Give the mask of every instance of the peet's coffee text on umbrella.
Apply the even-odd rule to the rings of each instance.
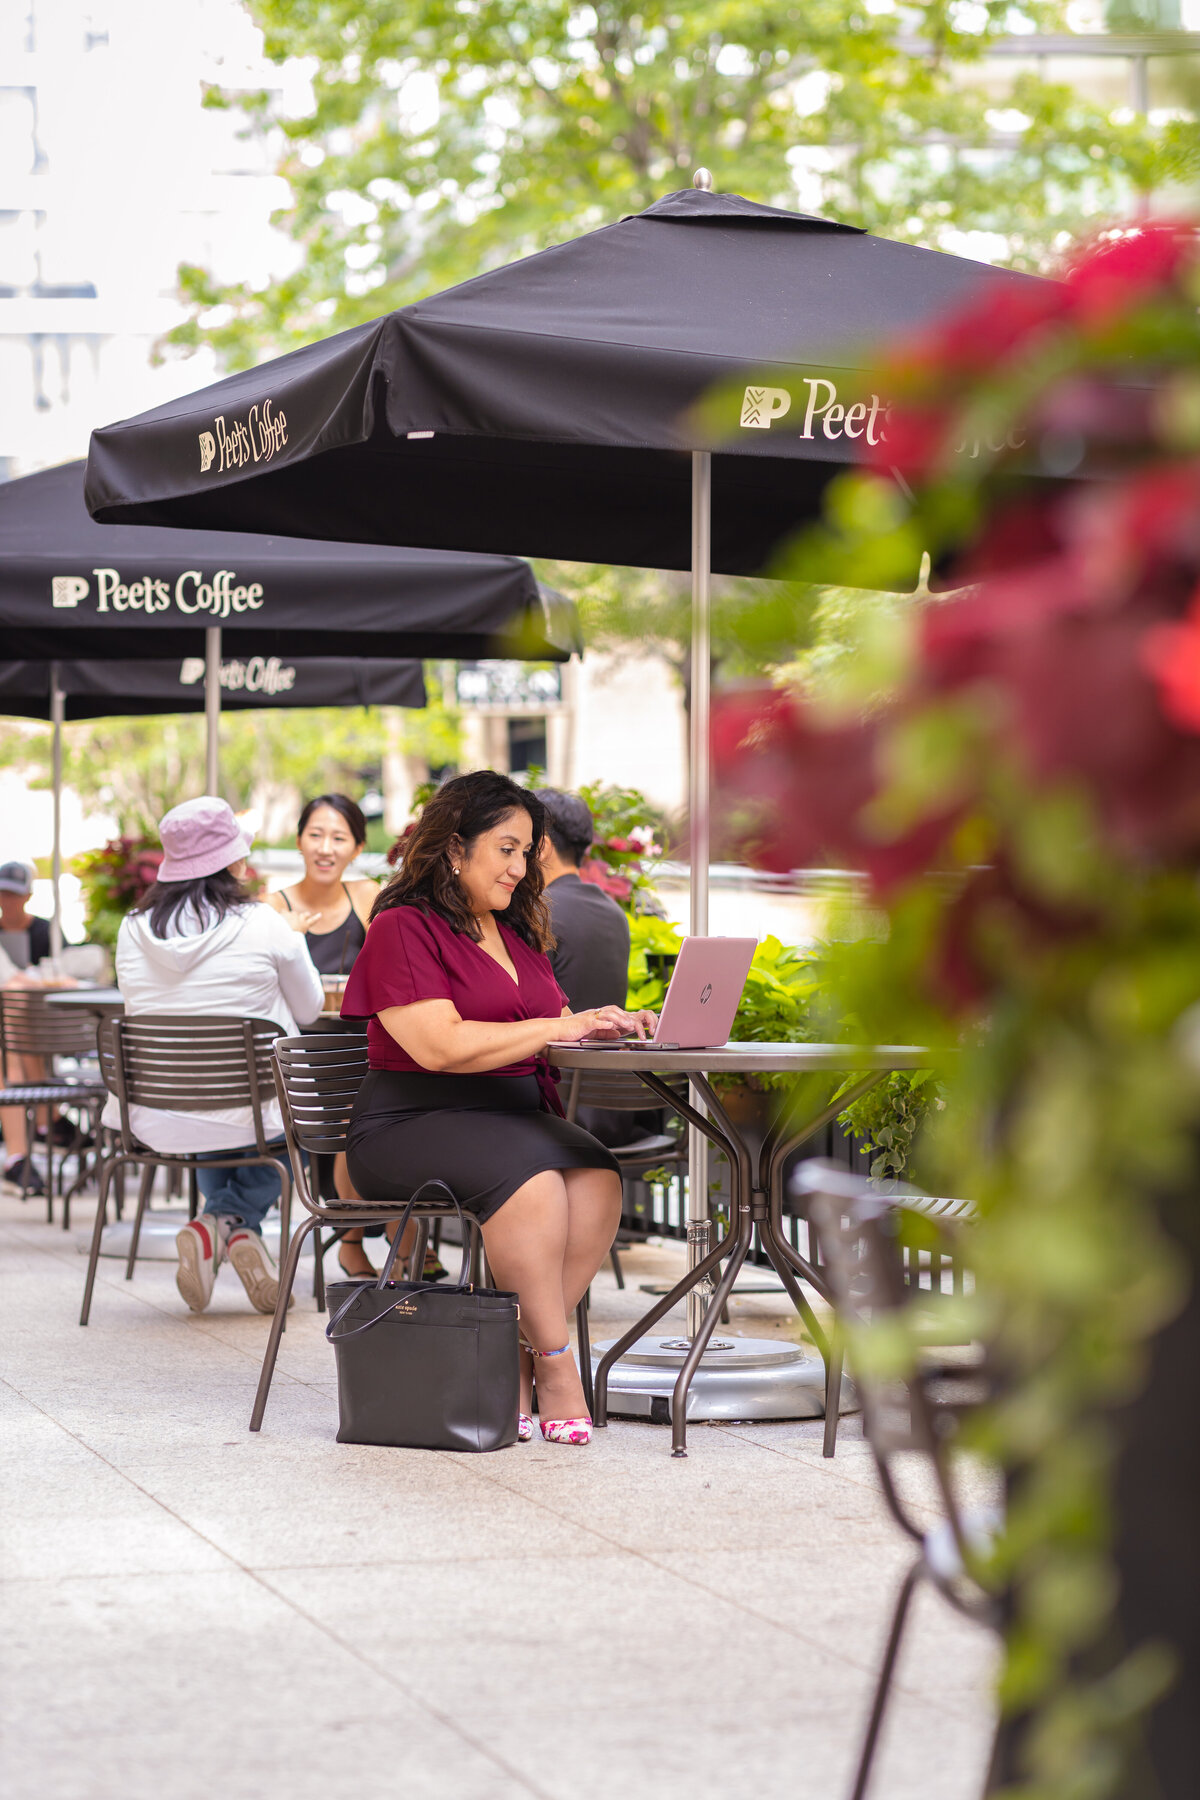
[[[216,473],[262,461],[270,461],[288,440],[286,415],[268,398],[260,405],[256,401],[244,420],[234,419],[227,425],[225,414],[215,417],[213,432],[203,431],[198,434],[202,474],[208,472],[216,461]]]
[[[140,611],[150,614],[168,611],[174,605],[183,615],[210,614],[214,620],[261,609],[265,600],[262,583],[238,584],[234,570],[218,570],[208,582],[199,570],[185,570],[174,581],[148,576],[126,583],[115,568],[96,568],[92,572],[96,582],[96,610],[100,614]],[[74,608],[91,593],[87,577],[69,575],[51,578],[51,601],[54,608]]]

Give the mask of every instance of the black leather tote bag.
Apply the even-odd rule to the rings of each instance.
[[[517,1295],[469,1286],[470,1237],[460,1206],[446,1185],[436,1181],[419,1190],[410,1202],[377,1281],[337,1282],[327,1289],[331,1316],[325,1332],[335,1348],[339,1401],[338,1442],[476,1452],[500,1449],[516,1442],[519,1395]],[[428,1187],[442,1188],[459,1214],[463,1244],[462,1265],[454,1287],[390,1279],[411,1209]]]

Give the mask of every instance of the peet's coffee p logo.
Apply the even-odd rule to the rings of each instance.
[[[260,462],[269,462],[289,440],[286,415],[269,398],[260,403],[256,402],[243,419],[220,415],[215,418],[212,431],[203,431],[198,434],[202,474],[214,468],[218,474]]]
[[[769,429],[774,419],[784,416],[791,408],[791,395],[786,389],[746,386],[739,425],[745,428]]]
[[[53,608],[73,608],[89,594],[89,584],[88,579],[80,576],[52,576],[51,581],[51,599]]]

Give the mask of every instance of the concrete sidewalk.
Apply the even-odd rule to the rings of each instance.
[[[89,1329],[78,1328],[88,1207],[67,1236],[15,1200],[0,1200],[0,1326],[3,1336],[3,1793],[13,1800],[455,1800],[842,1800],[890,1607],[908,1552],[880,1502],[857,1418],[845,1420],[835,1462],[820,1457],[821,1423],[692,1427],[688,1460],[672,1461],[665,1428],[617,1421],[586,1450],[533,1443],[484,1457],[337,1446],[333,1355],[310,1297],[302,1294],[289,1324],[262,1434],[246,1430],[267,1327],[225,1269],[205,1316],[187,1314],[166,1263],[143,1263],[128,1286],[120,1262],[103,1260]],[[976,1800],[987,1761],[993,1645],[928,1593],[917,1599],[872,1800]],[[631,1252],[624,1294],[605,1272],[594,1289],[594,1335],[606,1337],[648,1303],[637,1287],[680,1266],[677,1246]],[[756,1336],[793,1330],[785,1305],[768,1296],[734,1303],[733,1330]]]

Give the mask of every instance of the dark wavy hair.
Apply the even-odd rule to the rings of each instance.
[[[518,883],[502,921],[536,951],[545,951],[555,943],[543,894],[543,878],[539,854],[545,832],[544,808],[536,796],[501,774],[487,769],[448,779],[428,800],[412,832],[403,841],[403,863],[373,904],[371,919],[394,906],[411,905],[439,915],[458,931],[480,942],[482,931],[452,870],[452,856],[469,850],[476,839],[519,809],[530,816],[532,845],[524,878]]]
[[[325,805],[340,815],[349,828],[356,844],[360,847],[366,843],[367,831],[365,816],[356,802],[347,796],[339,793],[318,795],[305,804],[299,817],[297,828],[297,837],[302,835],[315,811]]]
[[[191,880],[155,882],[131,912],[148,915],[152,935],[165,940],[181,913],[191,908],[200,920],[202,929],[206,931],[222,921],[228,913],[253,904],[253,899],[240,880],[233,876],[229,869],[221,869],[212,874]]]

